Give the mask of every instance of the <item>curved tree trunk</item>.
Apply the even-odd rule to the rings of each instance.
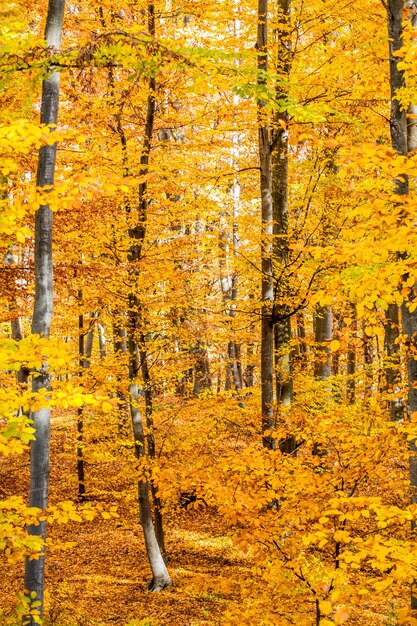
[[[31,332],[49,338],[53,307],[52,221],[52,211],[47,203],[38,209],[35,216],[35,298]],[[30,462],[30,483],[29,506],[45,509],[48,501],[50,433],[50,408],[42,408],[32,414],[35,432],[35,440],[31,443]],[[58,119],[60,75],[58,71],[54,71],[44,79],[42,87],[41,124],[55,125],[49,129],[53,132]],[[27,559],[25,569],[25,588],[32,605],[34,593],[35,599],[39,604],[36,611],[42,618],[44,601],[45,556],[41,555],[38,559]],[[56,52],[60,49],[65,0],[49,0],[45,35],[47,47]],[[42,146],[39,152],[37,179],[37,186],[41,188],[53,186],[54,180],[57,144]],[[50,377],[47,363],[43,363],[40,369],[33,375],[32,388],[34,393],[50,389]],[[46,538],[46,522],[42,521],[39,525],[29,526],[28,533]],[[23,622],[32,626],[36,623],[34,614],[24,616]]]
[[[140,262],[146,234],[148,211],[147,186],[146,175],[149,169],[149,155],[151,150],[155,116],[155,99],[156,83],[154,77],[149,77],[148,87],[147,111],[139,175],[141,180],[138,191],[138,215],[129,231],[130,245],[128,257],[130,282],[129,293],[128,328],[127,334],[129,358],[129,401],[136,455],[139,460],[148,455],[154,455],[154,451],[151,416],[151,390],[147,380],[146,351],[143,336],[142,308],[139,296],[139,288]],[[147,555],[152,572],[152,579],[148,587],[150,591],[159,591],[171,585],[170,577],[164,561],[152,519],[151,490],[149,486],[151,478],[145,474],[138,482],[138,499],[140,519],[143,531]],[[143,420],[139,405],[138,377],[141,367],[144,378],[147,419],[149,434],[145,437]],[[150,36],[155,37],[155,8],[152,1],[148,5],[148,28]],[[160,519],[160,533],[162,533],[162,519]],[[143,363],[139,363],[138,355]]]

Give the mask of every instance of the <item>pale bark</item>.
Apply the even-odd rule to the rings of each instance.
[[[141,371],[144,387],[145,408],[147,431],[147,452],[150,459],[155,459],[156,454],[155,447],[155,441],[153,431],[153,408],[152,383],[149,370],[145,338],[141,332],[140,343],[140,349],[139,354]],[[162,504],[156,487],[151,480],[150,485],[150,489],[154,506],[154,514],[155,532],[158,544],[165,560],[167,558],[162,513]]]
[[[103,324],[97,323],[97,328],[99,345],[99,349],[100,359],[103,360],[106,356],[107,351],[106,348],[106,340],[104,328]]]
[[[35,298],[31,333],[49,337],[53,308],[52,218],[52,211],[47,203],[38,209],[35,216]],[[35,438],[31,444],[30,459],[30,481],[29,506],[45,510],[48,501],[50,434],[50,409],[44,407],[32,414]],[[52,133],[58,120],[59,92],[60,79],[59,72],[52,70],[44,80],[42,85],[41,124],[55,125],[50,129]],[[36,594],[36,601],[40,603],[37,610],[41,618],[43,613],[44,597],[45,556],[41,555],[38,559],[27,559],[25,569],[25,589],[32,604],[31,594]],[[60,47],[65,0],[49,0],[45,36],[47,46],[54,52],[59,51]],[[37,186],[41,188],[53,186],[54,180],[57,144],[42,146],[39,153],[37,176]],[[47,363],[43,363],[40,369],[33,374],[32,387],[34,393],[50,389],[50,377]],[[39,525],[32,525],[28,527],[29,534],[40,536],[46,540],[46,522],[42,521]],[[30,626],[35,624],[33,615],[25,615],[23,621]]]
[[[15,292],[13,291],[9,308],[12,318],[10,321],[11,331],[11,338],[16,341],[20,341],[23,339],[23,335],[20,317],[18,313],[18,309]],[[29,372],[27,368],[20,366],[20,367],[16,374],[17,381],[22,385],[27,385],[29,376]],[[16,264],[17,260],[11,248],[6,254],[4,260],[5,264],[11,267]]]

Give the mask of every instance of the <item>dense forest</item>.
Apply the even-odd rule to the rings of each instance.
[[[416,626],[417,620],[417,1],[401,0],[109,0],[4,0],[0,6],[0,313],[0,624],[6,626],[194,626],[205,624],[280,626]]]

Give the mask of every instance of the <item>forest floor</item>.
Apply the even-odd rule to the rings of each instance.
[[[239,602],[239,585],[232,585],[249,572],[250,562],[233,544],[231,535],[214,509],[201,504],[198,509],[177,507],[164,517],[170,570],[173,587],[160,593],[151,593],[145,590],[150,574],[137,512],[135,476],[120,471],[114,460],[87,464],[85,480],[95,485],[94,507],[98,501],[104,510],[117,502],[119,518],[103,519],[99,514],[92,522],[49,524],[48,535],[52,545],[48,549],[46,573],[46,594],[44,626],[177,626],[189,626],[221,623],[224,611]],[[76,465],[73,422],[60,421],[52,430],[52,446],[50,502],[55,503],[65,500],[76,500]],[[5,496],[20,494],[26,499],[28,484],[28,456],[10,457],[0,466],[1,493]],[[23,567],[21,563],[15,566],[6,566],[0,577],[0,613],[7,624],[14,624],[12,614],[17,592],[22,591]]]

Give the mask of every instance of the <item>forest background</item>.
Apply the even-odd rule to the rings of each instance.
[[[1,5],[0,96],[1,195],[0,200],[1,386],[0,477],[1,623],[59,626],[202,624],[392,625],[417,623],[416,466],[417,379],[416,224],[416,5],[408,0],[345,0],[209,1],[66,2],[6,2]]]

